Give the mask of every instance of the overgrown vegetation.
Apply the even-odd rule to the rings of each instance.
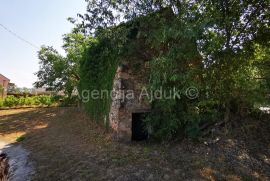
[[[56,105],[63,106],[67,106],[76,104],[76,98],[74,97],[68,98],[70,97],[57,96],[41,95],[39,96],[35,96],[27,97],[29,96],[23,97],[7,96],[6,98],[2,99],[0,97],[0,108],[10,108],[14,107],[31,106],[49,106]]]
[[[66,52],[66,56],[63,56],[56,51],[53,47],[49,46],[43,46],[38,53],[40,69],[36,74],[39,80],[33,84],[38,88],[42,87],[48,90],[57,91],[62,91],[70,98],[77,93],[76,92],[77,87],[80,80],[79,71],[79,63],[83,55],[85,47],[90,39],[86,37],[81,33],[72,32],[64,35],[63,42],[64,40],[63,48]]]
[[[25,137],[23,136],[19,136],[21,137],[17,137],[16,140],[17,142],[21,142],[25,140]]]
[[[270,27],[269,23],[270,15],[270,5],[268,1],[226,1],[222,0],[214,1],[210,0],[204,1],[197,0],[191,1],[111,1],[88,1],[87,13],[79,16],[82,21],[69,20],[76,25],[73,33],[83,35],[87,41],[81,47],[75,63],[80,79],[76,82],[78,86],[80,95],[83,96],[84,90],[90,91],[95,90],[111,90],[114,76],[119,62],[126,60],[142,59],[150,62],[149,90],[155,91],[161,87],[165,90],[178,89],[181,93],[181,99],[156,99],[151,102],[152,112],[146,120],[146,126],[153,130],[153,136],[159,139],[168,140],[180,135],[187,135],[191,137],[199,136],[201,128],[218,121],[228,123],[234,115],[243,116],[248,115],[252,110],[264,105],[269,105],[270,69],[269,49],[270,45]],[[90,99],[84,104],[87,111],[95,120],[100,121],[108,120],[108,115],[111,102],[109,97],[98,99]],[[191,87],[198,90],[199,96],[193,99],[186,96],[186,90]],[[53,82],[59,83],[58,75]],[[119,25],[120,20],[125,23]],[[56,71],[60,74],[64,71]]]
[[[90,46],[87,63],[83,63],[83,70],[88,69],[96,79],[88,83],[94,88],[111,88],[97,86],[105,83],[111,86],[114,73],[106,74],[106,81],[98,75],[102,75],[108,70],[107,66],[119,59],[123,60],[127,56],[141,58],[141,50],[149,56],[142,57],[151,61],[151,71],[149,83],[149,89],[156,90],[161,87],[166,90],[176,89],[182,92],[182,99],[157,99],[152,102],[153,111],[146,120],[147,126],[152,128],[155,137],[168,140],[180,134],[185,133],[192,137],[198,136],[202,125],[213,123],[222,120],[228,122],[233,115],[246,115],[257,105],[269,104],[269,54],[266,52],[270,44],[269,37],[269,22],[265,19],[269,18],[268,2],[216,1],[173,2],[168,4],[162,1],[152,4],[136,3],[132,12],[120,11],[120,7],[127,7],[133,2],[120,3],[99,1],[93,2],[89,1],[88,14],[82,16],[85,26],[81,27],[84,32],[90,32],[98,26],[106,27],[113,25],[116,18],[112,12],[119,10],[127,20],[132,20],[124,26],[120,25],[116,28],[107,29],[107,31],[116,31],[111,37],[114,41],[106,39],[106,44],[98,41],[95,45],[105,49],[96,49]],[[199,98],[192,100],[187,98],[184,94],[189,87],[196,87],[199,91]],[[100,21],[93,21],[90,15],[101,16]],[[130,41],[134,29],[138,31],[134,41]],[[102,109],[104,116],[109,112],[98,104],[92,103]],[[103,34],[94,33],[98,40],[104,38]],[[100,112],[96,110],[95,106],[90,107],[92,114]],[[125,29],[126,33],[116,34],[121,28]],[[116,46],[119,52],[125,52],[115,56]],[[135,49],[135,53],[131,54],[129,50]],[[140,18],[133,17],[149,14]],[[168,7],[174,7],[174,13]],[[86,73],[81,77],[89,77]],[[94,9],[100,9],[97,14]],[[144,49],[133,48],[138,46]],[[114,45],[113,49],[110,44]]]
[[[111,32],[101,32],[105,34],[100,35],[90,43],[86,51],[83,59],[81,62],[81,67],[80,72],[81,80],[79,86],[79,90],[81,93],[81,97],[85,96],[84,93],[88,93],[94,90],[111,90],[112,88],[113,80],[119,60],[119,51],[118,47],[114,44],[112,39],[113,37],[109,33]],[[84,105],[86,110],[94,120],[105,120],[105,125],[108,125],[107,118],[110,108],[110,97],[105,97],[97,99],[87,99]]]

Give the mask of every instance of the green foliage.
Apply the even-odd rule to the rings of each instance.
[[[38,102],[42,105],[50,106],[52,103],[52,97],[50,96],[38,96],[37,98],[37,102]]]
[[[94,37],[87,48],[80,64],[80,94],[84,90],[111,90],[117,64],[124,60],[145,59],[150,61],[150,76],[148,88],[152,91],[158,90],[161,86],[165,91],[175,89],[180,91],[181,98],[171,99],[155,99],[151,102],[152,111],[146,119],[146,126],[153,131],[153,136],[162,140],[168,140],[180,135],[186,135],[194,138],[200,135],[200,127],[223,119],[226,123],[233,114],[242,115],[249,113],[253,109],[254,105],[269,104],[269,72],[269,41],[270,33],[268,20],[270,16],[269,1],[256,2],[252,1],[187,1],[152,1],[148,3],[135,1],[120,2],[110,1],[88,1],[87,15],[80,15],[83,23],[77,24],[77,28],[85,33],[90,32]],[[96,100],[90,99],[85,106],[90,115],[97,120],[103,120],[108,114],[110,106],[110,99],[105,98]],[[200,95],[192,100],[185,94],[189,87],[195,87]],[[124,20],[131,20],[116,27],[112,26],[119,21],[116,16],[120,14]],[[133,10],[128,9],[132,4]],[[170,10],[174,8],[174,13]]]
[[[46,47],[44,45],[38,53],[38,56],[40,60],[40,69],[36,74],[39,80],[39,81],[35,82],[35,86],[39,88],[39,87],[43,87],[45,86],[49,89],[59,91],[64,89],[64,85],[66,77],[65,76],[64,72],[66,68],[65,59],[65,58],[60,55],[53,47]]]
[[[0,85],[0,86],[0,93],[2,96],[4,89],[2,85]]]
[[[7,96],[4,100],[4,106],[7,107],[13,107],[19,104],[20,100],[19,102],[19,99],[13,96]]]
[[[89,39],[85,36],[83,34],[72,31],[71,33],[65,34],[63,39],[64,41],[63,47],[66,53],[65,57],[59,54],[53,47],[47,46],[43,46],[38,53],[38,55],[40,62],[40,70],[36,74],[39,80],[35,84],[36,87],[44,87],[50,90],[59,91],[63,91],[67,96],[71,97],[73,92],[77,89],[78,83],[80,79],[79,72],[79,62],[81,61],[85,47],[91,39]]]
[[[101,31],[99,36],[91,41],[86,49],[85,54],[81,62],[80,71],[80,76],[81,78],[79,86],[80,97],[82,98],[86,96],[84,93],[91,93],[87,95],[88,99],[84,104],[86,110],[94,120],[98,121],[102,121],[108,115],[110,108],[111,101],[110,96],[101,97],[97,99],[93,99],[90,97],[93,90],[96,90],[100,92],[103,90],[111,91],[112,89],[113,80],[119,60],[119,56],[120,50],[118,46],[119,42],[114,43],[110,30],[102,32]],[[108,126],[108,121],[104,123]],[[104,120],[108,120],[107,118]]]
[[[53,95],[51,99],[53,102],[60,102],[63,98],[63,96],[59,95]]]
[[[69,97],[65,97],[60,100],[59,99],[60,105],[61,106],[65,107],[68,106],[73,106],[78,104],[78,97],[76,96],[73,96]]]
[[[4,106],[4,101],[1,97],[0,100],[0,108]]]
[[[38,98],[34,97],[26,97],[25,100],[25,105],[37,105],[38,104],[36,100]]]
[[[21,142],[25,140],[25,137],[23,136],[19,136],[21,137],[17,137],[16,140],[17,142]]]
[[[4,99],[0,99],[0,107],[8,107],[25,106],[50,106],[53,104],[59,103],[60,101],[61,100],[57,99],[53,96],[41,95],[41,96],[23,97],[8,96]]]

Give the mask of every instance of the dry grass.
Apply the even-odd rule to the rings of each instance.
[[[261,180],[266,180],[270,178],[270,168],[269,164],[250,154],[248,149],[242,143],[235,140],[225,139],[214,145],[207,146],[203,144],[195,144],[187,140],[170,146],[150,143],[133,143],[127,144],[115,142],[110,139],[110,134],[89,119],[84,113],[79,111],[75,108],[45,108],[41,109],[6,110],[0,112],[0,140],[15,142],[16,138],[23,135],[26,139],[19,143],[31,152],[30,159],[35,162],[36,173],[32,180],[167,180],[252,180],[256,179]],[[265,158],[269,158],[269,154],[264,152],[260,152]]]

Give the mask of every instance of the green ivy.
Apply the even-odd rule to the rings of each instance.
[[[111,91],[112,89],[113,80],[116,70],[117,66],[119,63],[119,50],[116,43],[115,45],[110,36],[110,32],[102,32],[102,36],[100,35],[90,43],[88,47],[86,48],[84,57],[80,64],[80,75],[81,79],[79,85],[79,91],[82,99],[85,95],[81,94],[85,91],[91,94],[92,90],[106,90]],[[110,110],[110,106],[111,102],[110,97],[105,97],[97,99],[91,99],[89,96],[83,105],[86,110],[94,120],[99,121],[103,120],[107,116]],[[108,126],[108,121],[104,123]]]
[[[213,33],[203,34],[205,28],[203,22],[193,22],[183,18],[177,18],[169,13],[160,14],[154,13],[146,16],[137,18],[124,24],[106,29],[102,29],[98,30],[92,42],[85,48],[84,57],[80,64],[80,81],[79,90],[81,98],[83,90],[106,90],[111,91],[117,67],[122,60],[126,61],[143,60],[150,61],[150,71],[148,89],[152,91],[158,90],[161,86],[164,90],[170,90],[175,89],[180,91],[181,98],[171,99],[156,99],[151,102],[152,111],[145,121],[147,128],[152,130],[152,135],[161,140],[169,140],[181,135],[195,138],[200,135],[200,127],[205,124],[214,123],[225,118],[229,113],[240,114],[244,108],[252,109],[255,103],[260,103],[264,101],[266,93],[269,89],[264,82],[255,79],[264,73],[269,84],[269,73],[268,69],[260,69],[259,66],[263,61],[268,62],[268,54],[261,56],[254,54],[254,48],[240,50],[239,52],[227,51],[220,51],[219,47],[223,39]],[[106,119],[105,123],[108,127],[108,117],[111,105],[111,101],[110,96],[102,99],[90,99],[83,104],[86,110],[94,120],[102,122]],[[186,96],[186,90],[191,87],[195,87],[198,91],[198,97],[191,99]],[[204,35],[208,37],[213,43],[205,41],[206,45],[199,47],[198,40],[203,40]],[[215,57],[214,61],[205,57],[207,52]],[[261,51],[267,52],[269,50],[261,48]],[[206,53],[204,55],[200,52],[199,48]],[[134,61],[134,68],[138,67]]]

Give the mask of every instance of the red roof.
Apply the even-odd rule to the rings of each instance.
[[[9,79],[0,73],[0,77],[2,77],[2,78],[7,80],[10,81],[10,79]]]

